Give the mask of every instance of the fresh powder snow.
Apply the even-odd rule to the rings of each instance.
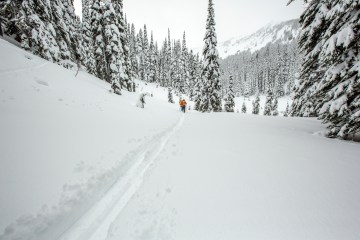
[[[0,51],[4,57],[0,61],[0,240],[7,240],[63,240],[168,239],[181,240],[215,239],[338,240],[358,240],[360,233],[360,190],[358,186],[360,180],[359,143],[323,138],[327,128],[314,118],[282,118],[290,98],[279,98],[279,117],[263,116],[266,96],[260,96],[260,115],[251,115],[253,98],[235,97],[235,113],[200,113],[193,111],[181,114],[178,104],[168,103],[168,89],[137,80],[137,93],[122,92],[122,97],[110,92],[110,85],[82,71],[75,78],[76,70],[68,70],[26,52],[0,39]],[[149,93],[144,108],[135,107],[140,95]],[[237,113],[244,102],[248,114]],[[191,110],[195,103],[188,100]]]

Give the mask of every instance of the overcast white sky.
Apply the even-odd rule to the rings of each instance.
[[[124,11],[126,14],[129,22],[134,23],[137,30],[146,23],[148,30],[153,30],[155,39],[161,44],[163,40],[167,35],[167,28],[171,29],[172,38],[182,38],[183,31],[186,31],[188,47],[193,48],[202,47],[206,21],[208,0],[124,0]],[[245,36],[250,34],[269,23],[299,18],[303,9],[302,1],[296,1],[289,6],[286,6],[288,0],[213,0],[215,6],[216,28],[218,37],[218,41],[222,42],[236,36]],[[81,0],[74,0],[76,10],[80,16],[81,8]]]

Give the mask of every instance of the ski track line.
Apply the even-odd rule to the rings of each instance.
[[[35,69],[39,69],[49,64],[49,62],[44,62],[44,63],[37,65],[29,67],[16,69],[10,70],[1,71],[0,74],[3,75],[13,73],[17,73],[26,71]]]
[[[114,183],[101,199],[96,203],[76,222],[65,232],[57,240],[106,240],[110,226],[115,220],[143,183],[143,178],[146,172],[163,150],[169,140],[181,127],[184,121],[184,114],[173,127],[161,134],[149,143],[146,148],[137,155],[132,166],[131,167],[124,176],[120,176],[118,180]]]

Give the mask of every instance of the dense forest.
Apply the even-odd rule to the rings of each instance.
[[[221,61],[221,68],[223,73],[222,82],[224,86],[228,85],[229,76],[233,76],[234,80],[234,90],[237,96],[246,96],[260,94],[265,94],[270,90],[279,97],[286,95],[290,95],[292,91],[297,73],[298,73],[300,64],[300,59],[297,43],[298,42],[294,41],[288,44],[274,43],[270,43],[265,47],[252,53],[251,51],[242,52],[228,57]]]
[[[81,68],[97,77],[110,83],[114,92],[120,94],[121,90],[135,91],[135,85],[133,80],[138,78],[147,82],[155,82],[164,87],[173,88],[176,95],[186,94],[193,96],[195,83],[199,80],[201,63],[199,56],[188,50],[186,44],[185,31],[183,39],[177,40],[171,38],[170,32],[160,47],[158,43],[154,41],[153,34],[148,32],[146,25],[137,31],[134,24],[128,23],[124,13],[122,0],[104,1],[97,1],[87,0],[83,1],[82,12],[83,17],[82,22],[75,14],[75,10],[71,0],[56,0],[52,1],[40,0],[27,0],[23,1],[15,0],[1,3],[2,28],[4,33],[19,42],[23,48],[45,59],[71,69]]]

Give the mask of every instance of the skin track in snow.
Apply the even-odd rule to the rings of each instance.
[[[158,135],[145,146],[143,146],[139,149],[138,154],[133,160],[134,163],[124,176],[120,177],[110,188],[102,198],[66,232],[57,240],[106,240],[110,226],[142,184],[144,175],[162,151],[170,138],[181,128],[185,117],[183,115],[175,126]]]

